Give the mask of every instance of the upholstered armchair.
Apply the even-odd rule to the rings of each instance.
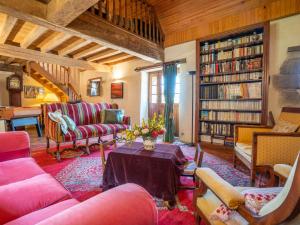
[[[222,225],[229,222],[228,220],[224,221],[212,217],[213,214],[221,204],[225,205],[228,209],[235,211],[235,224],[239,224],[272,225],[285,223],[286,224],[300,224],[300,190],[299,186],[300,182],[300,166],[299,153],[298,155],[287,180],[284,187],[279,190],[277,186],[278,194],[274,198],[263,205],[257,213],[254,213],[246,206],[244,194],[246,190],[250,191],[254,187],[234,187],[220,177],[212,170],[208,168],[198,168],[196,171],[196,178],[198,181],[198,187],[194,192],[194,200],[196,225],[199,225],[202,219],[206,225]],[[263,189],[264,193],[276,189],[272,187],[270,188],[255,188],[259,191]]]
[[[256,172],[263,171],[271,168],[276,164],[287,164],[292,165],[300,148],[300,132],[285,133],[277,132],[273,132],[271,126],[260,126],[238,125],[235,128],[235,137],[234,166],[236,166],[237,158],[251,170],[251,182],[254,183],[255,181]],[[279,117],[278,121],[286,121],[300,126],[300,108],[283,107]]]

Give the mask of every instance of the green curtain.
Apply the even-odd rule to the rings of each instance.
[[[174,102],[175,90],[177,71],[177,65],[175,64],[166,64],[168,65],[164,65],[163,71],[164,83],[164,89],[165,105],[164,116],[166,132],[164,136],[164,141],[167,142],[173,142],[174,138],[174,131],[175,131],[174,127],[173,106]]]

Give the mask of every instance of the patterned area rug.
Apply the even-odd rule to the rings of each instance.
[[[94,191],[101,190],[100,187],[102,183],[103,173],[103,169],[100,158],[92,157],[94,158],[77,158],[71,163],[64,168],[56,174],[55,178],[67,189],[71,192],[82,191]]]
[[[33,156],[36,160],[43,168],[47,172],[54,176],[64,187],[70,191],[74,198],[83,201],[101,192],[102,174],[103,174],[99,151],[94,151],[91,155],[73,159],[66,159],[59,163],[49,155],[45,153],[45,151],[38,150],[33,152]],[[164,202],[160,199],[155,199],[159,212],[159,225],[194,225],[193,208],[192,202],[193,200],[193,190],[182,190],[178,192],[176,207],[172,210],[168,210]],[[239,185],[243,186],[249,184],[249,174],[239,170],[235,169],[230,161],[222,159],[208,153],[204,153],[203,166],[211,168],[223,178],[233,185]],[[186,156],[191,160],[194,156],[194,147],[187,146],[179,143],[182,150]],[[182,178],[183,185],[193,185],[192,179],[187,178]],[[107,149],[106,154],[108,154],[111,149]]]

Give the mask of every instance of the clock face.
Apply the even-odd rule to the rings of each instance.
[[[20,88],[21,84],[20,79],[19,79],[15,77],[14,77],[10,79],[9,83],[9,87],[12,89],[20,89],[21,87]]]

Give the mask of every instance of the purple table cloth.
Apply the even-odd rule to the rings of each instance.
[[[179,146],[167,144],[156,144],[156,147],[154,151],[150,151],[144,150],[142,143],[136,142],[130,145],[124,145],[109,153],[106,166],[105,167],[103,179],[103,186],[104,190],[126,183],[135,183],[144,187],[152,195],[167,201],[174,201],[180,182],[180,175],[184,168],[184,165],[187,161]]]

